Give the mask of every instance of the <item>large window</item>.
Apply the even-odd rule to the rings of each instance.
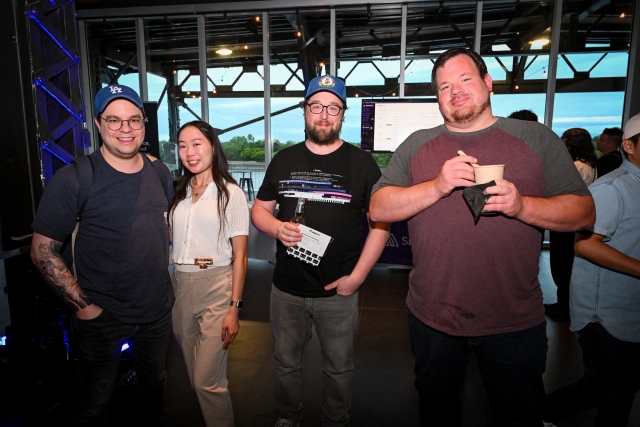
[[[298,10],[284,11],[270,14],[270,24],[271,104],[272,154],[275,154],[282,149],[305,139],[305,131],[302,104],[306,84],[315,76],[328,73],[330,52],[330,14],[328,9],[320,10]]]
[[[348,142],[360,143],[361,99],[407,97],[430,97],[432,63],[442,51],[452,47],[478,47],[494,82],[492,105],[495,114],[505,116],[519,109],[531,109],[544,122],[550,78],[555,77],[555,99],[551,126],[558,134],[570,127],[585,127],[595,136],[605,127],[620,126],[629,56],[631,25],[631,2],[564,1],[560,16],[559,55],[550,62],[554,8],[554,2],[506,1],[482,2],[481,27],[476,29],[477,3],[454,1],[406,2],[405,49],[402,53],[403,6],[395,2],[384,4],[352,4],[335,8],[335,52],[331,51],[331,9],[314,7],[269,11],[269,68],[265,69],[263,38],[263,11],[224,13],[226,3],[220,3],[220,10],[199,16],[188,13],[144,18],[144,38],[148,99],[158,102],[158,125],[160,140],[167,144],[175,143],[175,130],[183,123],[205,116],[217,130],[235,169],[264,168],[265,140],[271,140],[273,153],[305,138],[301,105],[306,82],[317,75],[328,73],[334,56],[336,73],[347,85],[348,107],[341,137]],[[87,20],[89,50],[93,90],[116,80],[139,90],[136,17]],[[269,82],[271,135],[265,135],[265,77]],[[207,76],[204,86],[200,74],[201,43],[205,46]],[[202,89],[207,93],[208,109],[202,112]],[[198,24],[204,15],[205,33],[198,35]],[[557,59],[557,73],[550,77],[550,65]],[[406,62],[401,70],[401,56],[404,52]]]
[[[400,5],[370,6],[363,5],[358,7],[340,9],[336,10],[336,26],[341,29],[339,40],[337,41],[336,64],[338,77],[344,80],[347,86],[347,101],[348,109],[345,114],[341,137],[348,142],[360,145],[361,133],[361,99],[397,99],[400,95],[400,80],[401,68],[400,64],[401,46],[402,14]],[[381,166],[387,165],[391,155],[376,155],[376,159]]]
[[[575,127],[587,129],[593,137],[598,136],[605,127],[621,127],[622,120],[626,73],[628,66],[631,19],[625,12],[625,4],[610,4],[598,10],[585,9],[583,2],[563,2],[563,16],[569,16],[561,23],[560,55],[558,59],[557,86],[552,127],[556,133],[561,134],[567,129]]]

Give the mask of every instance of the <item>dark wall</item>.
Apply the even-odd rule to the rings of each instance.
[[[2,135],[0,142],[0,250],[7,251],[28,244],[29,241],[16,240],[21,236],[31,233],[31,225],[34,215],[35,200],[39,200],[43,190],[40,178],[40,163],[35,130],[36,123],[31,81],[28,77],[29,63],[24,10],[13,11],[13,4],[20,8],[25,2],[0,1],[0,14],[2,22],[0,26],[0,90],[1,97],[0,108]]]

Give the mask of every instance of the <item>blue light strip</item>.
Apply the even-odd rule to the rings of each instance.
[[[0,346],[6,346],[6,336],[0,336]],[[122,347],[121,349],[121,353],[129,348],[128,342],[125,342]],[[66,341],[66,333],[65,335],[65,343]]]
[[[33,11],[28,12],[28,16],[35,21],[42,30],[42,31],[46,33],[70,59],[76,63],[79,61],[79,56],[72,53],[64,46],[62,42],[58,40],[58,39],[48,27],[41,21],[38,18],[39,13]]]
[[[71,162],[76,159],[72,155],[68,153],[56,144],[52,142],[48,141],[42,141],[40,144],[42,150],[45,150],[66,164],[72,163]]]
[[[80,121],[83,122],[83,116],[78,114],[74,111],[61,99],[48,88],[43,78],[37,78],[34,80],[34,84],[42,89],[49,95],[56,100],[59,104]]]

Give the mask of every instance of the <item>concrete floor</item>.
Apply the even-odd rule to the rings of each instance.
[[[360,325],[357,339],[351,420],[351,426],[418,426],[417,394],[413,386],[413,358],[409,344],[405,301],[407,290],[408,271],[375,267],[360,290]],[[237,427],[272,427],[276,420],[274,399],[273,356],[274,347],[269,324],[269,300],[273,266],[267,262],[250,259],[244,295],[245,305],[241,314],[241,331],[229,351],[228,374]],[[176,344],[172,339],[167,360],[166,426],[171,427],[200,427],[204,424],[195,395],[190,387],[183,358]],[[579,377],[582,372],[581,351],[574,333],[569,330],[569,324],[548,320],[547,332],[549,340],[546,372],[544,376],[545,387],[550,390]],[[318,339],[315,333],[305,355],[304,386],[304,417],[301,427],[320,427],[321,357]],[[464,391],[463,422],[465,427],[493,426],[492,415],[477,367],[472,358]],[[7,403],[0,414],[0,426],[36,426],[69,424],[74,397],[62,398],[34,423],[27,420],[33,416]],[[109,411],[110,425],[124,427],[138,426],[133,385],[126,382],[116,388]],[[550,276],[548,251],[543,251],[540,260],[540,279],[546,304],[555,302],[555,286]],[[559,427],[592,427],[595,414],[594,410],[576,414],[561,423]],[[640,426],[640,399],[636,399],[631,415],[630,426]],[[47,402],[34,402],[31,407],[44,406]]]
[[[419,418],[416,392],[413,386],[413,356],[409,346],[405,299],[407,292],[408,270],[393,270],[375,267],[360,291],[360,304],[361,318],[356,347],[355,372],[351,418],[352,426],[417,426]],[[274,411],[273,344],[269,323],[269,301],[271,277],[273,266],[266,262],[251,260],[244,295],[245,307],[242,311],[241,331],[229,352],[228,374],[237,427],[272,427],[276,418]],[[575,334],[569,330],[569,325],[548,319],[549,347],[546,372],[544,376],[545,386],[549,391],[582,375],[581,352]],[[170,349],[168,368],[167,423],[171,426],[204,426],[195,395],[189,385],[180,351],[173,343]],[[320,427],[321,357],[318,339],[315,333],[305,356],[304,387],[304,417],[301,427]],[[465,427],[492,426],[491,410],[474,360],[472,360],[464,393],[463,420]],[[551,278],[548,251],[543,251],[540,260],[540,279],[546,304],[555,302],[555,286]],[[573,415],[559,427],[585,427],[593,425],[595,410]],[[630,426],[640,426],[640,399],[635,400]]]

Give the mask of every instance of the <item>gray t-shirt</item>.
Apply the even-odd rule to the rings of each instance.
[[[504,216],[482,216],[476,225],[460,188],[408,220],[414,268],[410,275],[407,302],[409,309],[427,325],[451,335],[464,336],[477,336],[518,331],[534,326],[544,321],[542,294],[537,277],[542,230]],[[385,186],[410,186],[436,178],[445,161],[456,156],[459,149],[475,157],[480,165],[505,164],[504,178],[514,184],[524,196],[548,197],[564,194],[590,195],[563,143],[550,129],[538,123],[498,117],[497,122],[488,128],[473,133],[454,133],[442,126],[413,133],[399,146],[382,177],[374,187],[374,192]]]

